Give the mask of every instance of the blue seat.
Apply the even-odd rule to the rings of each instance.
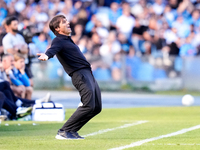
[[[96,80],[105,81],[112,79],[111,78],[111,74],[109,69],[105,68],[106,69],[102,68],[97,68],[97,69],[93,71],[93,74]]]
[[[154,75],[153,77],[154,72],[154,68],[151,64],[144,62],[146,63],[141,63],[138,69],[137,76],[137,78],[135,79],[142,81],[153,81],[154,79]]]
[[[182,67],[183,63],[182,65],[183,61],[181,57],[176,57],[174,61],[174,67],[175,71],[176,71],[180,72],[182,69]]]
[[[154,69],[154,79],[162,79],[167,78],[167,76],[165,70],[161,69]]]

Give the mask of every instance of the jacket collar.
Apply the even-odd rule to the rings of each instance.
[[[67,36],[62,34],[58,34],[57,37],[60,37],[70,39],[71,37],[72,36]]]
[[[71,42],[75,44],[73,40],[72,41],[71,36],[67,36],[62,34],[58,34],[57,37],[59,37],[70,40]]]

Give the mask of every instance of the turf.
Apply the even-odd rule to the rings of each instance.
[[[121,146],[128,145],[134,142],[175,132],[185,128],[189,128],[200,124],[200,111],[199,107],[151,107],[149,108],[138,108],[116,109],[104,109],[99,115],[94,118],[79,131],[79,135],[86,135],[103,129],[114,128],[130,123],[136,122],[140,120],[147,120],[147,123],[116,130],[93,136],[89,136],[84,140],[56,140],[55,137],[57,131],[65,122],[43,122],[21,121],[5,121],[1,123],[0,132],[0,150],[104,150]],[[128,149],[141,150],[200,150],[200,128],[186,133],[145,143],[139,146]],[[70,109],[66,111],[66,120],[73,113],[74,109]],[[9,123],[9,126],[4,125]]]

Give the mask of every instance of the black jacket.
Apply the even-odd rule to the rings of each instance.
[[[82,53],[79,48],[72,40],[70,36],[67,36],[59,34],[57,37],[53,39],[51,46],[46,52],[45,54],[49,57],[49,59],[56,55],[58,59],[67,73],[68,75],[72,76],[73,72],[74,72],[83,68],[87,68],[91,70],[91,68],[90,64],[86,59]]]

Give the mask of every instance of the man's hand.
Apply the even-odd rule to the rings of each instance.
[[[11,66],[5,70],[6,74],[8,75],[13,68],[13,66]]]
[[[37,53],[37,56],[41,56],[37,59],[44,61],[48,60],[48,56],[46,54],[42,53]]]

